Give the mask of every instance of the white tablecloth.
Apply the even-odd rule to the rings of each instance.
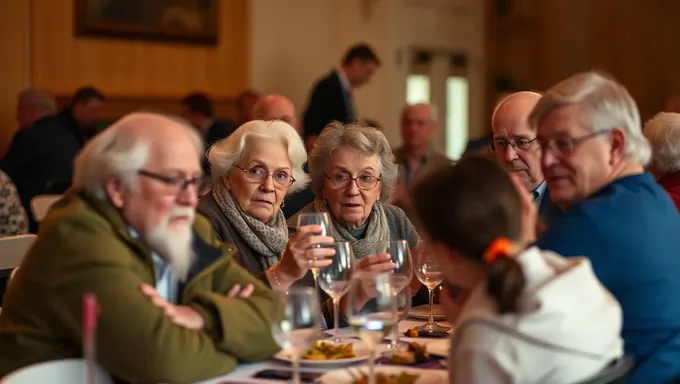
[[[290,369],[290,365],[284,362],[273,360],[264,362],[248,364],[240,364],[232,373],[195,384],[221,384],[222,382],[244,384],[248,383],[259,384],[280,384],[285,381],[260,379],[251,377],[256,373],[265,369]],[[407,319],[399,323],[399,331],[402,333],[411,328],[424,324],[423,320],[409,320]],[[426,344],[438,339],[420,338],[409,338],[403,337],[402,340],[407,341],[416,341],[422,344]],[[301,369],[307,371],[325,372],[338,368],[313,368],[301,365]],[[340,338],[355,336],[353,332],[350,328],[340,328]],[[448,373],[444,370],[433,370],[431,371],[440,374],[443,380],[442,383],[448,383]],[[381,344],[378,348],[378,354],[386,349],[387,345]],[[447,322],[436,322],[439,324],[449,326]],[[346,366],[341,366],[340,370]],[[332,329],[328,332],[332,333]]]

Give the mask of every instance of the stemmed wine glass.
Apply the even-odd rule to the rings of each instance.
[[[429,295],[429,318],[427,323],[416,328],[418,331],[431,333],[434,332],[446,332],[451,328],[441,326],[435,323],[433,317],[433,291],[443,280],[443,273],[435,257],[434,253],[430,252],[423,241],[419,241],[415,250],[415,273],[420,282],[427,287]]]
[[[333,236],[333,229],[330,216],[327,212],[312,212],[308,213],[302,213],[298,215],[297,228],[310,225],[317,225],[322,228],[321,232],[315,235],[324,236]],[[319,288],[318,280],[319,268],[310,268],[313,275],[315,287],[315,292],[318,292]],[[332,336],[320,329],[318,337],[325,338]],[[321,248],[321,245],[317,246]]]
[[[339,323],[339,302],[341,297],[347,292],[355,263],[354,253],[350,243],[345,241],[333,243],[333,246],[336,252],[333,258],[332,264],[319,270],[318,278],[320,287],[330,296],[333,302],[334,312],[334,343],[339,344],[341,340],[338,335]]]
[[[377,254],[390,254],[390,261],[395,264],[395,268],[388,273],[390,277],[390,281],[395,299],[401,291],[409,287],[413,274],[413,265],[411,256],[409,246],[406,240],[396,240],[394,241],[381,241],[378,245]],[[398,326],[394,329],[397,334],[393,335],[393,340],[398,340]],[[389,348],[395,348],[399,345],[392,343]]]
[[[348,322],[352,328],[370,349],[368,384],[375,384],[375,363],[376,347],[386,336],[390,334],[397,325],[397,308],[395,296],[390,281],[390,274],[365,271],[356,271],[352,277],[348,293],[347,308]]]
[[[396,297],[397,315],[397,321],[400,322],[407,317],[412,305],[412,294],[410,290],[410,287],[406,287],[399,292]],[[400,347],[402,343],[400,340],[400,334],[398,324],[395,328],[395,334],[388,348],[388,349],[392,351],[396,351]]]
[[[272,309],[272,316],[271,327],[273,338],[280,347],[292,352],[293,378],[292,384],[301,384],[299,366],[302,353],[310,348],[316,340],[320,324],[320,316],[319,301],[317,293],[308,287],[293,286],[285,290],[274,290],[274,299]]]

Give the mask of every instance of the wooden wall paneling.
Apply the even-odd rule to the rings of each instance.
[[[56,93],[69,93],[81,85],[92,84],[111,94],[168,96],[180,95],[193,90],[203,90],[215,96],[232,96],[249,87],[250,71],[250,37],[248,0],[219,1],[219,42],[217,46],[207,46],[173,43],[98,38],[74,37],[74,0],[30,0],[33,10],[31,23],[32,41],[32,76],[34,84],[52,89]]]
[[[17,128],[17,124],[15,119],[17,95],[27,86],[27,70],[28,66],[27,57],[29,3],[24,0],[1,0],[2,10],[0,14],[0,52],[2,52],[2,60],[0,66],[0,114],[0,157],[4,155],[14,133]]]

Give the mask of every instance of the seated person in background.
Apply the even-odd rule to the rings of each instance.
[[[148,113],[137,113],[126,116],[88,143],[75,161],[73,187],[52,208],[41,224],[41,232],[9,286],[0,320],[0,376],[27,365],[55,359],[82,357],[81,302],[85,292],[95,294],[101,306],[97,336],[97,361],[105,369],[124,382],[192,382],[227,373],[240,361],[258,361],[271,357],[278,349],[271,337],[269,319],[272,301],[271,291],[234,261],[234,246],[219,243],[205,217],[194,216],[201,173],[199,157],[204,145],[194,130],[170,118]]]
[[[445,286],[454,286],[473,291],[460,312],[450,314],[449,300],[450,294],[445,288],[443,301],[448,318],[456,324],[452,340],[449,366],[451,383],[537,383],[572,384],[593,376],[622,355],[623,348],[620,336],[622,318],[620,305],[597,279],[587,257],[565,259],[552,252],[533,247],[526,249],[512,243],[522,241],[526,231],[534,231],[537,212],[531,198],[517,179],[513,182],[497,164],[481,156],[468,156],[453,166],[435,171],[414,188],[413,194],[416,213],[420,218],[431,250],[436,254],[444,273]],[[447,191],[445,200],[441,198],[441,191]]]
[[[651,162],[648,167],[649,171],[656,177],[657,181],[667,192],[673,200],[677,208],[680,210],[680,113],[673,113],[663,112],[658,114],[646,123],[643,132],[645,136],[649,141],[651,145],[653,153]]]
[[[541,170],[541,151],[536,138],[536,133],[528,124],[527,117],[541,97],[539,93],[528,91],[522,91],[509,95],[500,101],[492,114],[491,123],[494,135],[490,147],[495,155],[497,162],[509,172],[517,176],[525,187],[531,194],[535,203],[538,207],[539,218],[542,224],[549,225],[563,213],[551,199],[547,184]]]
[[[680,377],[680,303],[676,296],[680,289],[680,235],[680,214],[668,195],[643,168],[651,158],[651,148],[642,133],[640,115],[635,102],[624,86],[599,73],[589,72],[575,75],[550,88],[539,101],[529,117],[530,125],[537,130],[537,139],[542,149],[542,168],[553,200],[565,213],[543,232],[536,243],[539,248],[556,252],[566,257],[588,255],[596,275],[620,302],[623,312],[622,336],[625,343],[625,353],[635,358],[636,365],[629,379],[629,383],[668,383]]]
[[[16,188],[11,180],[6,173],[0,171],[0,237],[13,236],[28,233],[28,219],[27,214],[22,205],[18,194]]]

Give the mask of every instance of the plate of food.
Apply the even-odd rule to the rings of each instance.
[[[375,366],[376,384],[433,384],[442,383],[444,378],[442,374],[436,371],[402,367],[390,366]],[[362,367],[360,368],[348,368],[331,371],[323,375],[319,378],[319,382],[323,384],[368,384],[368,367]]]
[[[411,318],[419,320],[428,320],[430,312],[429,305],[425,304],[411,308],[408,315]],[[437,304],[433,304],[433,319],[436,321],[442,321],[447,320],[441,306],[442,305]]]
[[[323,365],[321,366],[348,364],[367,360],[370,354],[370,349],[364,343],[345,343],[337,344],[326,341],[317,341],[313,347],[303,354],[300,361],[301,365]],[[283,350],[275,355],[276,359],[292,363],[291,355],[287,350]]]

